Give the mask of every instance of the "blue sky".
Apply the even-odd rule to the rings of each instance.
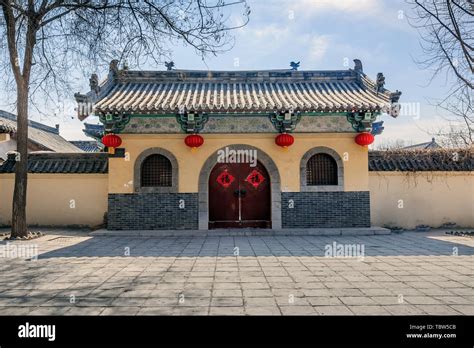
[[[430,82],[431,71],[421,69],[413,60],[423,58],[419,43],[420,33],[409,25],[410,7],[402,0],[247,0],[252,10],[249,25],[234,32],[236,42],[232,50],[216,57],[209,57],[203,62],[191,48],[180,46],[171,46],[176,68],[183,69],[247,70],[262,69],[288,69],[290,61],[301,61],[300,70],[348,69],[353,67],[353,59],[358,58],[362,60],[365,73],[374,80],[377,72],[383,72],[386,78],[386,88],[393,91],[397,89],[402,91],[401,103],[409,103],[412,111],[395,119],[385,115],[381,119],[385,121],[385,132],[377,137],[376,144],[402,138],[408,144],[427,141],[432,137],[429,133],[446,124],[446,114],[431,105],[448,91],[449,86],[442,77]],[[69,139],[84,139],[81,122],[70,117],[46,118],[37,116],[33,114],[32,119],[39,120],[47,124],[61,123],[61,135]],[[82,92],[88,91],[88,81],[84,80]],[[165,66],[150,66],[149,69],[163,70]],[[231,20],[238,21],[237,16]]]

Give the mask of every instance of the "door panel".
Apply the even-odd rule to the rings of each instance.
[[[220,163],[215,166],[211,172],[209,182],[209,228],[252,227],[271,228],[271,222],[270,179],[266,170],[262,164],[258,162],[257,167],[250,167],[249,163],[238,163],[234,164],[226,163]]]
[[[238,172],[238,168],[235,168],[228,164],[223,163],[216,166],[211,173],[209,181],[209,221],[218,221],[222,220],[227,221],[239,221],[238,196],[233,193],[239,188]]]
[[[270,221],[271,212],[270,191],[270,181],[266,170],[260,163],[255,167],[246,166],[246,168],[242,167],[241,170],[241,188],[246,192],[242,197],[241,212],[242,220],[247,222],[254,221],[258,221],[258,227],[269,227],[264,223]]]

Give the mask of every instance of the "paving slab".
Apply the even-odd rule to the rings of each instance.
[[[439,231],[380,234],[374,230],[368,235],[340,230],[309,231],[299,230],[291,234],[261,230],[237,234],[208,231],[204,234],[192,236],[182,231],[175,231],[169,236],[122,235],[90,235],[85,231],[41,229],[46,235],[32,241],[16,241],[11,244],[36,243],[39,252],[38,259],[0,258],[0,315],[292,315],[474,315],[473,275],[474,253],[474,238],[451,236]],[[335,243],[345,245],[364,245],[363,257],[327,257],[324,250]],[[0,241],[0,250],[8,247],[5,241]],[[131,251],[128,257],[124,252],[126,246]],[[239,247],[239,255],[234,255],[235,246]],[[452,251],[457,248],[457,255]]]

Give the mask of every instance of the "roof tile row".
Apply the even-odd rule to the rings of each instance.
[[[50,173],[81,174],[92,174],[96,173],[100,174],[104,174],[108,172],[108,153],[33,153],[28,155],[28,173]],[[8,159],[0,166],[0,173],[13,173],[15,170],[16,160],[14,155],[9,155]]]
[[[468,150],[434,150],[432,151],[373,151],[369,152],[369,171],[473,171],[472,151]],[[29,154],[28,161],[28,171],[31,173],[51,173],[88,174],[97,173],[104,174],[108,172],[108,153],[36,153]],[[0,173],[13,173],[15,169],[15,158],[11,154],[8,159],[0,166]]]
[[[369,152],[369,170],[372,171],[473,171],[472,151],[468,150],[451,150],[441,149],[439,150],[423,150],[411,151],[407,150],[389,151],[373,151]]]

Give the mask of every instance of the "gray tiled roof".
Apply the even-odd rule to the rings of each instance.
[[[96,152],[101,151],[102,147],[100,145],[97,141],[84,141],[80,140],[82,141],[71,141],[69,142],[80,149],[85,152]]]
[[[333,71],[303,71],[281,70],[247,71],[197,71],[183,70],[161,71],[136,71],[122,70],[110,75],[107,80],[93,92],[86,95],[77,94],[79,119],[83,119],[91,114],[122,112],[138,114],[157,114],[176,113],[183,109],[213,113],[235,113],[272,112],[276,110],[289,109],[308,112],[380,111],[392,101],[392,93],[382,87],[377,93],[375,83],[360,71],[349,69]]]
[[[457,171],[473,171],[472,151],[466,149],[460,150],[450,150],[443,149],[439,150],[422,150],[410,151],[406,150],[390,151],[369,151],[369,170],[372,171]]]
[[[108,153],[30,153],[28,156],[28,173],[50,173],[85,174],[104,174],[108,172]],[[15,159],[14,155],[9,155],[8,159],[0,165],[0,173],[13,173],[15,170]]]
[[[369,152],[369,171],[472,171],[473,167],[472,154],[470,150],[440,150],[436,151],[373,151]],[[98,173],[104,174],[108,172],[108,153],[33,153],[29,154],[28,169],[30,173]],[[4,163],[0,165],[0,173],[13,173],[15,165],[14,156],[10,156]],[[455,158],[454,153],[458,154],[457,160],[452,160]]]
[[[78,148],[59,135],[58,129],[33,121],[29,120],[28,135],[28,140],[48,150],[56,152],[82,152],[82,150]],[[16,132],[17,126],[16,115],[0,110],[0,131],[5,132]]]
[[[436,143],[435,138],[431,138],[433,139],[429,142],[421,143],[408,146],[401,148],[404,150],[417,150],[430,149],[428,150],[434,149],[438,149],[442,147],[440,145]]]

